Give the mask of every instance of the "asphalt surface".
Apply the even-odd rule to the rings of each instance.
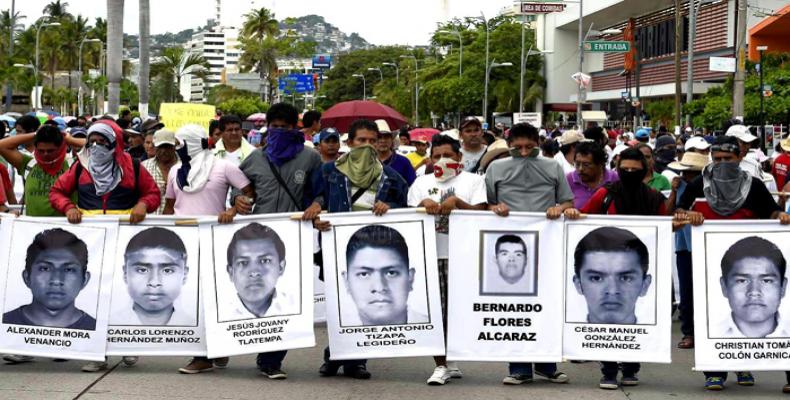
[[[168,399],[351,399],[402,400],[425,399],[572,399],[576,400],[609,399],[645,400],[658,399],[778,399],[790,397],[780,392],[785,382],[784,372],[755,372],[756,383],[755,387],[737,387],[732,375],[724,392],[706,392],[703,388],[704,378],[701,373],[692,371],[693,350],[673,349],[673,364],[643,364],[639,386],[610,391],[597,388],[600,377],[598,363],[592,362],[578,364],[562,363],[559,368],[570,376],[569,384],[554,384],[539,378],[533,383],[516,386],[506,386],[500,383],[507,371],[505,363],[459,363],[465,376],[444,386],[427,386],[424,381],[432,374],[433,362],[430,357],[371,360],[367,366],[373,377],[367,382],[343,377],[323,378],[318,375],[323,349],[327,342],[325,329],[320,327],[315,331],[318,344],[315,348],[290,351],[282,368],[290,375],[285,381],[273,381],[258,374],[253,356],[233,357],[227,369],[193,375],[183,375],[176,371],[189,360],[181,357],[144,357],[133,367],[124,367],[117,356],[110,358],[110,370],[98,373],[80,372],[81,361],[56,362],[45,358],[21,365],[0,365],[0,399]],[[678,326],[676,322],[673,343],[679,340]]]

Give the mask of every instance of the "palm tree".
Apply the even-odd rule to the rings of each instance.
[[[245,19],[240,35],[240,40],[245,57],[242,63],[242,68],[252,68],[252,66],[257,65],[259,76],[262,81],[270,78],[272,70],[276,71],[276,61],[273,69],[271,60],[276,58],[276,52],[274,43],[271,39],[275,37],[279,34],[279,25],[273,13],[269,10],[263,7],[257,10],[254,10],[244,15]],[[264,93],[261,93],[261,99],[265,101],[267,97]]]
[[[158,78],[170,83],[166,94],[170,101],[176,101],[182,78],[188,75],[203,79],[207,76],[210,66],[207,60],[201,55],[189,52],[182,47],[168,47],[163,50],[160,59],[151,66],[152,75],[157,76]]]
[[[60,0],[56,0],[46,5],[42,12],[45,14],[50,16],[54,20],[60,20],[66,18],[72,18],[72,16],[67,10],[68,5],[69,7],[69,2],[61,2]]]
[[[120,101],[120,84],[122,76],[123,20],[123,16],[124,0],[107,0],[107,10],[108,14],[107,25],[107,66],[108,88],[108,112],[114,114],[118,112]]]
[[[143,119],[148,115],[149,89],[150,58],[150,7],[149,0],[139,0],[139,69],[138,86],[139,100],[138,109]]]
[[[88,19],[79,15],[75,19],[66,21],[62,30],[62,35],[63,43],[61,48],[62,52],[62,56],[64,63],[68,69],[69,74],[68,81],[70,89],[72,86],[71,72],[74,70],[79,70],[79,54],[80,44],[87,36],[89,32]]]

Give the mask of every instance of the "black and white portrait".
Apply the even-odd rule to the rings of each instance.
[[[567,300],[566,311],[566,322],[625,325],[655,324],[655,297],[654,278],[651,272],[655,266],[654,253],[651,246],[655,241],[654,233],[649,245],[643,238],[651,237],[650,228],[637,227],[623,228],[610,226],[596,227],[591,230],[583,225],[569,226],[567,264],[569,269],[566,273],[569,281],[566,285]]]
[[[123,226],[119,233],[119,255],[116,261],[120,266],[114,280],[113,300],[110,326],[197,326],[198,312],[198,285],[197,250],[194,236],[188,252],[184,239],[175,230],[185,233],[188,228],[175,228],[134,226]]]
[[[52,228],[37,232],[31,241],[25,240],[26,234],[22,234],[24,224],[19,224],[15,229],[8,272],[3,323],[10,324],[85,330],[96,330],[95,318],[98,300],[103,238],[96,243],[90,243],[93,250],[89,255],[89,246],[73,232],[59,228]],[[24,248],[24,253],[18,252]]]
[[[343,246],[338,240],[338,271],[337,275],[341,326],[371,326],[429,323],[425,274],[425,264],[421,227],[415,223],[404,223],[391,226],[382,225],[350,226],[342,228],[354,230]]]
[[[224,259],[220,260],[219,246],[215,246],[215,275],[217,291],[218,322],[225,322],[296,314],[300,314],[300,267],[298,263],[298,247],[295,246],[287,250],[283,239],[272,227],[256,222],[238,226],[241,228],[233,232],[227,245]],[[288,243],[299,243],[299,232],[294,228],[294,235]],[[222,227],[214,227],[215,244],[219,238]],[[294,262],[287,262],[291,256]],[[295,255],[289,256],[291,251]]]
[[[504,295],[537,296],[537,247],[537,232],[481,232],[482,243],[481,266],[481,295]]]
[[[710,337],[715,338],[790,338],[790,325],[782,319],[783,315],[780,311],[787,288],[786,268],[787,264],[785,256],[775,243],[765,238],[757,236],[748,236],[737,241],[727,248],[717,265],[708,265],[708,273],[721,272],[716,287],[709,286],[709,308],[716,304],[726,304],[716,313],[710,314]],[[719,292],[727,302],[710,303],[719,300]]]

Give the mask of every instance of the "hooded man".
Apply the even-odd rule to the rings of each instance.
[[[138,161],[134,161],[130,155],[124,152],[123,131],[115,122],[108,120],[99,120],[88,131],[88,143],[78,155],[78,161],[56,181],[49,194],[49,200],[56,211],[66,215],[70,223],[80,223],[83,214],[91,215],[102,214],[127,214],[131,223],[141,222],[145,217],[147,212],[155,212],[160,204],[160,194],[155,182],[146,169],[141,167]],[[77,202],[72,201],[71,196],[77,192]]]

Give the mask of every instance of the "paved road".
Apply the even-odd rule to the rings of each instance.
[[[50,360],[40,359],[33,363],[12,366],[0,364],[0,399],[164,399],[168,400],[225,399],[369,399],[373,397],[377,400],[452,399],[572,399],[576,400],[607,399],[647,400],[658,399],[778,399],[790,397],[780,394],[784,379],[784,373],[764,372],[756,374],[757,386],[748,388],[729,385],[723,393],[709,393],[702,390],[703,374],[691,371],[693,351],[674,349],[672,365],[643,364],[640,386],[616,391],[606,391],[596,388],[600,377],[597,363],[572,364],[564,362],[560,368],[570,376],[571,383],[562,385],[542,381],[518,386],[503,386],[501,380],[507,371],[504,363],[461,363],[465,377],[443,387],[430,387],[424,383],[434,367],[430,357],[377,360],[369,361],[369,369],[374,377],[369,381],[358,381],[342,377],[320,378],[317,373],[323,348],[326,343],[325,328],[317,328],[318,344],[315,348],[291,351],[283,366],[290,376],[286,381],[271,381],[258,375],[253,356],[233,357],[229,369],[196,375],[182,375],[175,371],[188,360],[180,357],[144,358],[135,366],[130,368],[119,365],[117,356],[111,359],[111,369],[105,373],[90,374],[79,372],[80,362],[55,363]],[[679,340],[676,323],[673,343]]]

